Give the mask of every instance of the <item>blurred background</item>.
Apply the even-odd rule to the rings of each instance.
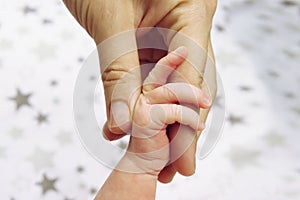
[[[177,175],[171,184],[158,186],[157,199],[190,200],[208,199],[213,200],[233,200],[237,199],[250,200],[293,200],[300,199],[300,40],[300,0],[220,0],[215,17],[212,33],[213,44],[216,56],[218,70],[222,78],[226,96],[226,118],[222,137],[213,152],[204,160],[198,160],[196,174],[190,178]],[[0,15],[0,183],[0,200],[30,199],[35,200],[73,200],[92,199],[111,171],[93,159],[82,146],[75,130],[72,107],[73,89],[78,72],[87,56],[95,49],[95,44],[84,30],[77,23],[68,12],[60,0],[12,0],[1,2]],[[106,113],[97,113],[104,118]]]

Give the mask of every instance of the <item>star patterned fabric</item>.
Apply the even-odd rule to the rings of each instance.
[[[171,184],[158,184],[157,199],[188,200],[208,199],[213,200],[233,200],[237,199],[250,200],[300,200],[300,164],[299,160],[300,150],[300,65],[300,0],[227,0],[218,2],[218,7],[212,28],[212,37],[218,71],[221,76],[225,90],[225,96],[218,96],[215,102],[216,107],[225,107],[227,112],[222,136],[214,150],[205,160],[197,160],[196,174],[190,177],[176,176]],[[0,14],[0,152],[0,200],[92,200],[110,172],[109,168],[93,159],[82,147],[74,126],[72,102],[74,85],[78,72],[91,51],[95,48],[94,43],[87,33],[79,26],[60,0],[46,1],[33,0],[29,1],[10,0],[1,3]],[[128,144],[122,140],[113,143],[123,150]],[[99,121],[104,121],[106,113],[98,113]],[[96,82],[96,76],[90,75],[89,82]],[[96,96],[104,92],[98,90]]]

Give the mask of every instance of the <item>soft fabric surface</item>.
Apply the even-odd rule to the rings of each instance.
[[[293,200],[300,199],[300,134],[300,0],[228,0],[220,1],[214,22],[212,35],[218,70],[223,80],[226,96],[226,118],[222,137],[214,150],[206,159],[198,161],[196,175],[187,178],[177,175],[172,183],[158,186],[157,199],[188,200],[233,200],[237,199],[250,200]],[[110,170],[93,159],[81,145],[74,126],[72,107],[73,89],[77,74],[85,59],[94,48],[94,43],[81,27],[74,20],[60,1],[12,0],[1,2],[0,15],[0,111],[0,199],[64,200],[69,199],[77,200],[91,199],[109,174]],[[97,105],[103,109],[103,98],[98,98]],[[97,113],[100,122],[104,120],[105,113]],[[124,146],[124,142],[116,142],[115,145]]]

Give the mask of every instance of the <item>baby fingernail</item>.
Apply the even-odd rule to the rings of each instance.
[[[204,122],[201,122],[201,130],[205,129],[205,125],[206,126]]]
[[[187,48],[183,46],[179,47],[173,52],[177,55],[181,55],[186,53],[187,52]]]
[[[209,98],[205,97],[203,100],[203,103],[208,106],[212,105],[211,104],[211,100]]]

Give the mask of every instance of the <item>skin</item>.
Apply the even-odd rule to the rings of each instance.
[[[193,85],[184,83],[172,83],[166,84],[168,77],[184,60],[187,55],[187,48],[181,47],[160,60],[155,66],[146,78],[142,87],[142,92],[139,96],[133,114],[133,127],[127,152],[118,165],[108,178],[96,196],[96,200],[115,200],[155,199],[156,183],[161,170],[165,167],[169,160],[170,152],[170,141],[167,132],[167,125],[177,122],[188,126],[195,130],[202,131],[204,128],[204,124],[201,120],[199,114],[192,109],[183,105],[172,103],[179,101],[195,105],[197,107],[207,108],[211,105],[204,101],[209,98],[205,93]],[[156,80],[161,80],[160,84],[156,84]]]
[[[171,29],[188,36],[192,39],[206,51],[210,59],[214,61],[213,53],[210,38],[210,33],[213,16],[216,8],[216,0],[136,0],[64,0],[65,4],[76,19],[87,31],[94,40],[98,44],[112,36],[125,31],[143,27],[159,27]],[[108,120],[103,129],[105,136],[108,140],[115,140],[120,138],[127,134],[132,127],[133,116],[134,108],[142,91],[140,87],[143,81],[140,72],[136,70],[131,75],[130,72],[142,63],[155,63],[168,53],[160,50],[147,49],[140,51],[136,50],[120,57],[108,66],[102,74],[102,79],[104,85]],[[185,125],[182,131],[178,132],[179,123],[175,123],[167,128],[167,135],[171,139],[179,134],[181,143],[175,143],[170,146],[170,158],[176,157],[178,153],[184,151],[184,154],[171,164],[165,167],[160,172],[158,176],[159,181],[166,183],[170,182],[177,172],[186,176],[192,175],[195,171],[195,156],[197,140],[202,131],[198,131],[195,138],[195,130]],[[205,71],[205,58],[204,61],[197,66],[201,71],[200,75],[189,62],[184,62],[175,70],[179,73],[172,73],[168,78],[169,83],[182,82],[182,76],[191,84],[201,89],[211,96],[211,102],[216,96],[215,72],[208,78],[214,81],[214,87],[208,92],[207,88],[204,84],[202,75]],[[190,47],[178,40],[173,36],[162,38],[170,50],[184,45],[189,49]],[[125,84],[121,93],[115,94],[114,98],[120,101],[113,101],[112,94],[117,84]],[[210,109],[200,109],[200,118],[205,121]],[[192,107],[196,110],[196,106]],[[214,66],[212,70],[215,71]]]

